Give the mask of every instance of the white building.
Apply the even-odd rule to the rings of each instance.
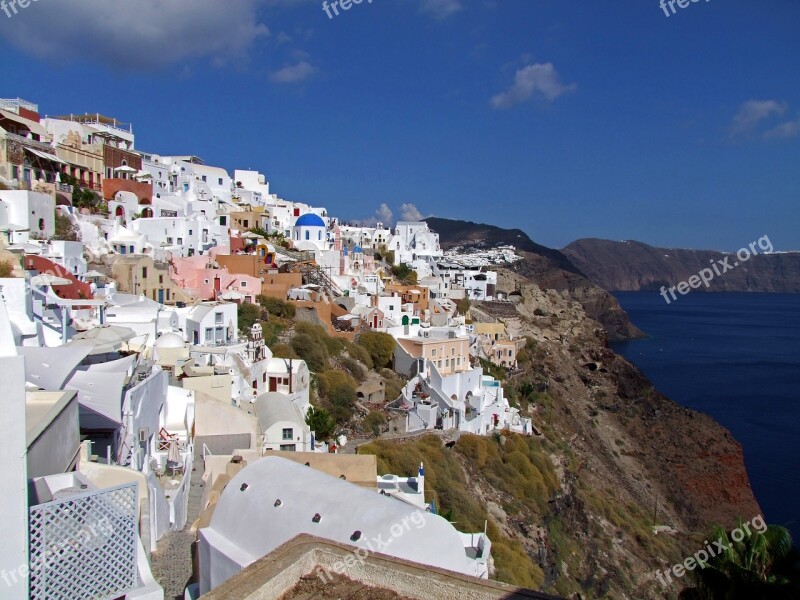
[[[55,199],[50,195],[38,192],[0,190],[0,230],[5,236],[8,244],[17,244],[24,243],[33,238],[51,238],[55,232]]]
[[[270,451],[310,452],[315,449],[310,428],[305,421],[307,411],[300,408],[286,395],[279,393],[268,393],[258,397],[255,403],[255,413],[258,418],[262,436],[261,448],[263,452]]]
[[[238,342],[238,320],[237,305],[233,303],[211,302],[203,302],[186,309],[177,309],[179,316],[179,326],[183,331],[189,343],[196,346],[203,346],[208,347],[223,346]]]
[[[375,552],[476,577],[487,578],[491,544],[485,534],[462,534],[443,518],[404,502],[389,498],[297,463],[274,456],[260,459],[248,465],[231,480],[222,493],[211,517],[209,526],[199,530],[199,585],[201,594],[205,594],[254,562],[300,534],[308,534],[348,545],[368,553]]]

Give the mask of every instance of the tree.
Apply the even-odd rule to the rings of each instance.
[[[399,264],[391,267],[391,271],[395,278],[396,278],[402,283],[408,285],[417,285],[417,273],[406,264]]]
[[[364,332],[358,338],[357,343],[366,349],[370,356],[375,368],[388,367],[394,354],[395,340],[391,335],[379,332]]]
[[[736,529],[730,535],[721,527],[716,527],[707,539],[719,541],[724,549],[692,572],[698,586],[686,589],[681,594],[681,598],[696,600],[750,600],[792,598],[800,597],[800,586],[795,572],[793,581],[781,570],[782,562],[792,551],[792,540],[788,530],[780,526],[768,525],[761,531],[755,530],[749,535],[744,535],[740,541],[734,541]],[[736,528],[741,532],[750,531],[740,519]]]
[[[244,302],[239,305],[237,310],[238,316],[238,326],[240,331],[248,333],[254,324],[261,320],[266,320],[266,311],[257,305],[248,302]]]
[[[69,241],[79,241],[78,231],[73,225],[69,218],[69,217],[56,213],[55,220],[55,232],[53,238],[54,240]]]
[[[13,277],[13,273],[14,265],[10,262],[4,261],[0,263],[0,278],[9,278]]]
[[[269,233],[266,230],[259,226],[255,226],[248,229],[249,232],[260,236],[266,239],[267,238],[269,237]]]
[[[335,428],[335,422],[328,411],[323,408],[311,406],[306,416],[305,422],[315,434],[317,440],[326,440],[330,438]]]
[[[458,300],[456,304],[459,315],[466,315],[471,307],[471,302],[467,297],[462,299]]]

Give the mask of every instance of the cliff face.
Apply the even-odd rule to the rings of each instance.
[[[513,245],[526,259],[514,265],[513,269],[527,279],[536,283],[543,288],[556,290],[566,298],[580,302],[589,316],[602,324],[613,341],[643,337],[643,333],[631,323],[628,316],[613,296],[590,280],[561,252],[535,243],[522,231],[517,229],[509,230],[485,224],[429,217],[425,222],[440,235],[440,244],[445,250],[457,247],[495,247],[501,245]]]
[[[539,435],[524,442],[545,455],[534,457],[535,470],[513,449],[521,447],[514,436],[499,435],[485,440],[486,450],[464,435],[452,450],[457,461],[442,458],[441,442],[402,442],[394,453],[410,465],[416,464],[415,447],[434,445],[438,450],[423,458],[432,475],[428,483],[438,499],[442,513],[458,523],[487,521],[494,543],[495,576],[512,583],[532,585],[518,574],[532,573],[536,588],[565,598],[674,599],[689,579],[675,582],[664,590],[653,576],[702,548],[703,535],[715,524],[733,526],[738,517],[749,519],[760,512],[749,485],[741,448],[728,431],[707,416],[678,406],[656,391],[643,374],[608,348],[606,331],[586,314],[582,304],[553,289],[544,289],[512,270],[498,270],[498,289],[513,294],[514,302],[474,302],[470,311],[473,321],[490,321],[500,316],[511,335],[530,337],[520,371],[505,379],[506,397],[531,419]],[[532,485],[544,475],[545,487]],[[547,484],[551,472],[558,482]],[[654,517],[660,533],[653,531]],[[490,461],[499,452],[500,460]]]
[[[800,293],[800,253],[764,254],[762,249],[756,246],[760,254],[734,267],[739,260],[735,255],[713,251],[657,248],[635,241],[618,242],[595,239],[581,239],[562,249],[563,254],[594,283],[608,290],[621,291],[658,291],[663,286],[670,288],[728,257],[728,263],[733,268],[722,273],[723,267],[719,266],[720,275],[715,275],[708,288],[702,286],[696,291],[729,292],[763,292]]]

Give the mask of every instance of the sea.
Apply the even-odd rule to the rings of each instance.
[[[614,292],[634,324],[649,335],[646,339],[613,344],[613,349],[641,369],[659,390],[678,404],[706,413],[730,430],[743,447],[750,482],[767,523],[786,526],[791,532],[795,546],[800,546],[800,377],[800,294],[696,293],[682,296],[668,305],[657,292]],[[757,515],[740,515],[744,519],[751,519]]]

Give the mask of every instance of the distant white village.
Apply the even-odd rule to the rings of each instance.
[[[195,155],[163,155],[137,149],[132,125],[99,114],[41,116],[37,104],[14,98],[0,101],[0,350],[0,371],[5,391],[0,419],[6,484],[0,514],[0,597],[11,600],[96,598],[165,599],[165,590],[157,575],[169,558],[170,535],[192,532],[183,560],[194,564],[193,578],[185,583],[184,598],[228,597],[218,590],[268,556],[277,556],[300,535],[317,541],[314,558],[323,575],[339,571],[323,557],[354,550],[357,557],[383,554],[408,566],[388,578],[400,581],[417,567],[482,579],[490,578],[491,543],[485,532],[462,532],[442,517],[425,485],[424,464],[416,472],[378,475],[375,458],[352,453],[354,442],[342,431],[319,437],[310,424],[317,376],[303,359],[276,357],[260,323],[240,327],[240,307],[266,297],[289,303],[332,337],[352,341],[369,331],[394,337],[392,368],[405,382],[398,397],[386,397],[383,387],[369,380],[358,389],[358,400],[390,415],[395,435],[531,433],[532,423],[507,402],[501,381],[487,373],[486,365],[513,371],[526,340],[509,337],[502,323],[473,323],[464,309],[468,302],[502,302],[495,269],[522,259],[512,248],[442,251],[438,235],[424,222],[349,224],[322,207],[279,198],[262,172],[214,168]],[[463,581],[442,576],[442,585],[458,590]],[[393,543],[378,547],[372,541],[380,537]],[[369,570],[371,557],[356,567]]]

